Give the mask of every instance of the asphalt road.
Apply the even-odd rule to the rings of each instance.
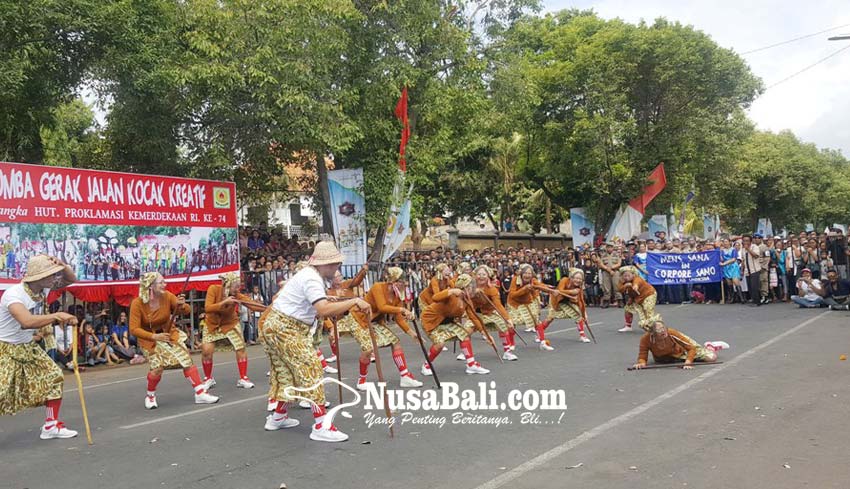
[[[822,310],[802,310],[785,304],[762,307],[694,305],[658,307],[667,323],[700,341],[723,339],[733,347],[721,353],[722,365],[634,372],[624,371],[636,358],[639,333],[621,334],[622,309],[589,310],[598,344],[579,344],[573,324],[560,321],[550,327],[554,353],[518,346],[519,361],[500,364],[482,340],[473,341],[477,358],[493,372],[487,376],[468,376],[451,351],[443,353],[434,364],[442,380],[475,390],[479,381],[495,381],[500,400],[512,389],[564,389],[568,410],[536,411],[538,423],[522,423],[522,413],[500,410],[481,413],[492,418],[507,417],[511,424],[453,424],[453,410],[427,414],[447,417],[445,425],[398,423],[392,440],[383,426],[367,427],[364,416],[383,412],[351,408],[352,419],[337,417],[337,425],[352,438],[341,445],[309,441],[310,416],[308,410],[290,410],[303,424],[291,430],[264,432],[266,362],[261,348],[251,347],[249,373],[259,388],[247,391],[235,388],[236,372],[233,353],[216,354],[219,405],[194,406],[189,385],[179,371],[166,372],[158,391],[159,409],[147,412],[143,407],[147,365],[90,371],[84,375],[85,393],[96,445],[87,446],[74,379],[68,375],[62,417],[68,426],[82,433],[75,440],[38,440],[44,410],[36,409],[0,419],[0,488],[88,487],[260,488],[375,487],[473,489],[575,487],[613,488],[730,487],[753,488],[846,487],[850,479],[846,440],[850,440],[848,364],[838,356],[850,353],[850,315]],[[347,339],[342,349],[345,378],[354,379],[356,346]],[[418,377],[421,353],[409,338],[403,339],[408,358]],[[390,386],[397,386],[398,375],[387,350],[381,352]],[[336,389],[329,389],[329,399],[336,401]],[[428,378],[423,389],[434,389]]]

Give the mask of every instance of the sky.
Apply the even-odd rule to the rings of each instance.
[[[787,81],[772,85],[801,70],[845,46],[850,45],[850,41],[827,41],[828,37],[850,33],[850,1],[844,0],[627,0],[542,0],[544,11],[550,12],[568,8],[592,9],[603,18],[619,18],[631,23],[663,17],[688,25],[706,33],[719,45],[741,53],[831,28],[846,25],[840,29],[766,50],[743,55],[753,72],[762,79],[768,89],[750,106],[749,115],[759,129],[774,131],[789,129],[804,141],[813,143],[822,148],[840,149],[845,156],[850,157],[850,48]]]

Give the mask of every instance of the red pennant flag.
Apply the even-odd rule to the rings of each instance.
[[[410,136],[410,130],[408,118],[408,99],[407,86],[403,87],[401,96],[395,108],[395,116],[402,121],[403,126],[399,151],[399,166],[402,171],[406,171],[406,161],[405,156],[406,146]]]
[[[645,209],[654,198],[665,188],[667,181],[663,161],[655,168],[648,178],[651,183],[644,188],[644,193],[629,201],[629,206],[637,210],[641,215],[645,214]]]

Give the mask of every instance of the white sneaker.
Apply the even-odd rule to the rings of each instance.
[[[441,351],[448,351],[448,348],[445,346],[444,345]]]
[[[406,376],[402,376],[400,379],[400,386],[404,388],[415,388],[420,387],[424,384],[420,381],[419,381],[412,377]]]
[[[634,329],[630,326],[625,326],[622,328],[618,329],[618,332],[625,333],[632,332],[633,330]]]
[[[539,343],[541,342],[539,338],[540,337],[535,337],[534,341],[536,342],[534,343]]]
[[[194,397],[195,404],[213,404],[218,402],[220,398],[216,396],[210,394],[206,391],[202,391],[201,393],[196,393]]]
[[[427,363],[423,363],[422,367],[421,368],[421,374],[424,376],[433,376],[432,372]]]
[[[461,361],[465,361],[465,355],[462,353],[461,353],[456,356],[456,360]]]
[[[79,432],[65,428],[64,423],[56,420],[49,429],[46,424],[41,428],[40,438],[44,440],[51,439],[64,439],[76,437]]]
[[[375,356],[373,353],[370,357],[370,363],[375,363]]]
[[[544,341],[539,343],[539,349],[543,351],[553,351],[555,350],[550,344],[548,340],[544,340]]]
[[[210,377],[210,378],[204,380],[202,384],[207,391],[216,386],[217,384],[216,380],[214,378]]]
[[[325,359],[329,363],[336,363],[337,359],[337,355],[333,355]]]
[[[468,365],[466,369],[467,374],[488,374],[491,372],[487,369],[484,368],[477,362],[472,365]]]
[[[266,376],[269,377],[270,377],[270,371],[267,371]]]
[[[358,381],[358,382],[355,387],[356,387],[357,390],[362,391],[366,391],[367,389],[367,382],[365,381],[361,381],[363,382]]]
[[[264,428],[267,431],[275,431],[277,430],[295,427],[299,425],[300,421],[296,419],[292,419],[286,416],[278,420],[274,420],[274,415],[267,415],[266,422]]]
[[[580,341],[584,343],[590,343],[591,341],[587,336],[581,335],[580,337]]]
[[[530,333],[535,332],[535,328],[531,327],[529,327],[525,329],[524,328],[524,332]]]
[[[315,441],[334,442],[342,442],[348,440],[348,435],[339,431],[335,428],[329,429],[321,428],[323,429],[316,429],[314,425],[310,435],[310,439]]]
[[[329,365],[325,367],[323,367],[323,370],[325,373],[334,374],[338,373],[338,369]]]
[[[510,351],[505,351],[503,354],[503,360],[510,361],[514,361],[518,360],[518,357]]]
[[[312,406],[310,402],[306,400],[301,400],[298,404],[300,408],[305,409],[311,409]]]
[[[273,399],[269,399],[267,407],[267,411],[270,412],[275,410],[277,406],[277,401]]]
[[[155,394],[154,396],[146,395],[145,398],[145,408],[149,410],[158,408],[157,400]]]
[[[731,348],[729,344],[723,341],[709,341],[705,343],[705,346],[711,346],[717,351]]]
[[[236,384],[237,388],[251,389],[255,387],[255,384],[245,377],[244,379],[239,379]]]

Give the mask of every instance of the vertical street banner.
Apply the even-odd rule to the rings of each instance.
[[[595,233],[594,223],[588,219],[584,208],[570,208],[570,217],[572,232],[573,245],[576,247],[588,245],[592,246]]]
[[[654,285],[700,284],[721,281],[720,250],[715,250],[701,252],[687,253],[647,253],[647,262],[648,282]]]
[[[337,245],[344,257],[344,265],[361,265],[367,262],[367,242],[365,216],[365,199],[363,191],[363,168],[352,169],[334,170],[328,172],[328,182],[332,211],[332,222]]]
[[[160,272],[170,285],[181,289],[187,275],[191,274],[189,288],[203,290],[223,272],[239,270],[239,259],[235,185],[227,182],[0,162],[0,290],[18,282],[26,272],[25,265],[31,256],[42,253],[59,257],[74,268],[79,282],[68,288],[72,293],[107,299],[115,294],[125,296],[131,291],[137,292],[139,275],[152,271]],[[126,286],[119,293],[107,286]]]
[[[666,240],[669,235],[667,216],[665,215],[653,215],[648,222],[648,231],[651,238],[658,239],[664,236]]]
[[[719,232],[719,220],[716,216],[712,216],[707,214],[703,214],[703,235],[704,239],[712,240],[716,239]]]
[[[411,207],[410,196],[412,192],[413,186],[409,187],[406,193],[404,189],[406,177],[406,173],[399,169],[393,190],[390,212],[387,220],[386,229],[381,255],[381,261],[386,262],[401,246],[407,236],[411,233],[410,226],[410,215]]]

